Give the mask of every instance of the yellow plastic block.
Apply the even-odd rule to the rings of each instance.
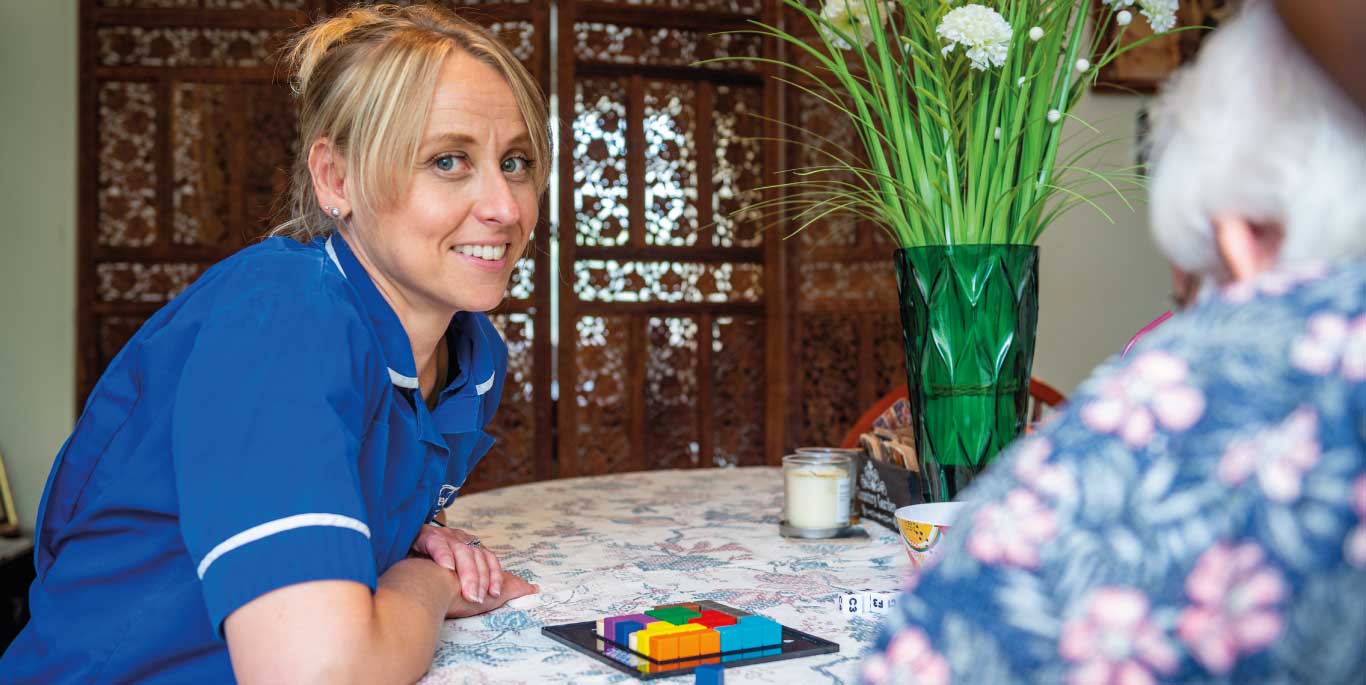
[[[656,636],[673,634],[683,632],[684,626],[678,626],[662,621],[658,621],[645,626],[642,630],[632,634],[631,643],[632,650],[657,659],[661,657],[654,654],[651,638]]]

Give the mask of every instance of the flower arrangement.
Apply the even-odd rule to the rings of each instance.
[[[1057,215],[1085,202],[1104,213],[1094,199],[1143,182],[1135,167],[1100,172],[1081,163],[1106,144],[1088,145],[1068,159],[1058,160],[1063,124],[1102,66],[1126,51],[1174,29],[1178,0],[985,0],[964,4],[955,0],[826,0],[818,13],[800,0],[783,0],[817,30],[819,44],[762,22],[741,32],[775,38],[806,59],[795,61],[767,60],[788,70],[782,81],[811,94],[847,118],[860,138],[867,162],[860,162],[805,142],[831,160],[829,164],[791,170],[795,179],[772,187],[785,191],[750,210],[789,210],[799,230],[832,213],[848,212],[883,225],[901,247],[965,244],[1033,244]],[[1157,35],[1122,46],[1122,36],[1138,11]],[[1091,17],[1101,26],[1116,25],[1116,32],[1084,30]]]

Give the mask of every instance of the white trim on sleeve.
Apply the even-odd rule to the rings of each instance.
[[[233,535],[211,549],[198,566],[198,575],[201,581],[211,564],[228,552],[271,535],[299,528],[320,526],[345,528],[357,531],[369,539],[371,535],[370,530],[364,522],[351,517],[325,513],[309,513],[290,516],[263,523]]]
[[[496,375],[496,371],[491,373],[490,377],[485,381],[476,385],[476,391],[478,395],[482,395],[489,391],[493,386]]]

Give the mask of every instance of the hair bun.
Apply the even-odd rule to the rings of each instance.
[[[307,91],[316,68],[323,57],[332,47],[343,42],[347,35],[366,22],[369,17],[361,16],[372,12],[358,9],[353,9],[340,15],[314,24],[305,30],[298,33],[286,46],[285,62],[290,70],[289,84],[295,96],[303,96]]]

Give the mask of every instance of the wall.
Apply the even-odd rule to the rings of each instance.
[[[0,407],[0,444],[23,526],[31,529],[42,489],[53,458],[72,425],[74,414],[74,351],[77,87],[77,0],[43,0],[39,2],[0,1],[0,143],[0,270]]]
[[[1096,202],[1115,220],[1113,224],[1089,205],[1078,207],[1051,226],[1041,239],[1040,320],[1033,374],[1069,394],[1097,363],[1120,351],[1133,333],[1168,309],[1171,283],[1167,264],[1150,237],[1142,190],[1128,193],[1135,210],[1128,209],[1118,197]],[[1102,158],[1107,165],[1126,166],[1134,163],[1135,118],[1143,100],[1136,96],[1089,95],[1073,113],[1100,131],[1098,135],[1071,121],[1069,125],[1072,147],[1118,138],[1118,142],[1105,149]]]

